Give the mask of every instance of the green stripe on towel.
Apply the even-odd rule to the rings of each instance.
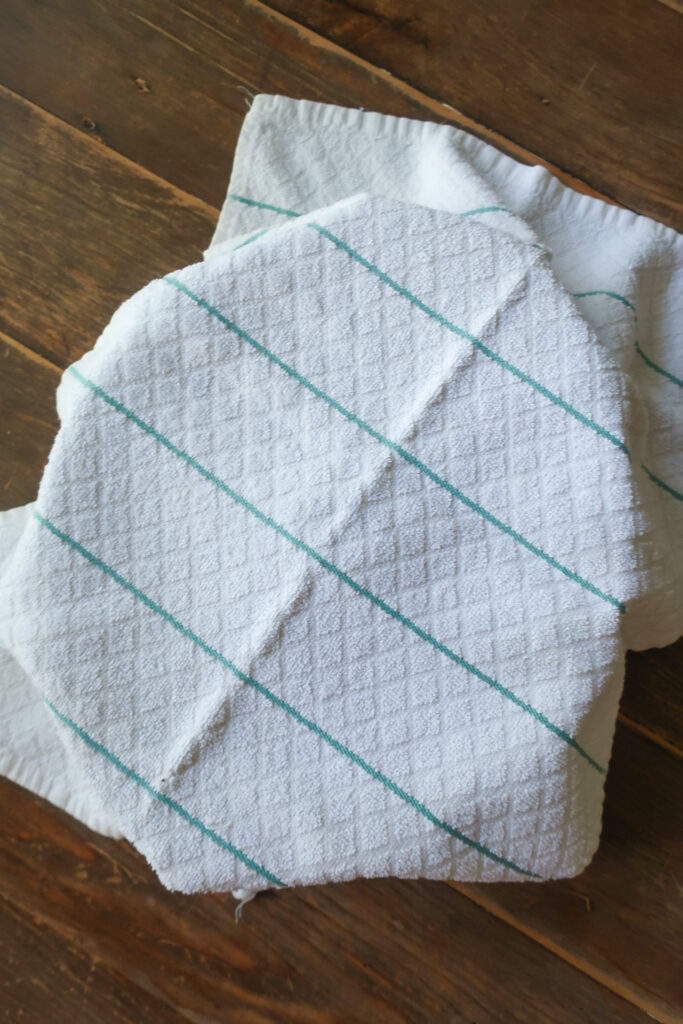
[[[383,444],[457,499],[524,547],[588,591],[614,606],[624,613],[627,607],[617,598],[604,592],[596,586],[559,562],[540,548],[535,545],[437,474],[403,447],[383,435],[320,389],[210,304],[172,276],[167,276],[163,280],[187,296],[239,337],[294,379],[376,440]]]
[[[321,566],[351,587],[356,592],[370,601],[458,665],[484,682],[530,715],[574,749],[600,773],[605,774],[605,770],[590,756],[570,734],[556,725],[538,710],[464,658],[453,651],[396,609],[356,581],[346,573],[255,506],[186,452],[93,382],[84,376],[73,366],[68,369],[82,384],[166,448],[266,525],[274,530],[290,543],[318,562]]]
[[[434,825],[467,846],[474,849],[491,860],[525,877],[540,878],[535,873],[520,867],[510,860],[494,852],[482,843],[469,837],[443,820],[386,776],[374,768],[359,756],[262,684],[242,671],[228,659],[177,619],[169,612],[124,578],[114,569],[44,517],[35,509],[33,515],[44,527],[129,592],[205,653],[263,696],[272,704],[285,712],[294,720],[309,730],[414,809]]]
[[[629,452],[625,442],[578,410],[523,371],[496,353],[469,332],[457,326],[427,305],[405,287],[401,285],[345,242],[327,229],[313,221],[308,221],[307,225],[329,240],[352,259],[374,274],[386,284],[439,324],[472,344],[487,357],[524,382],[569,414],[617,447],[629,457]],[[291,217],[300,216],[296,212],[286,210],[237,195],[232,194],[228,197],[251,206],[273,210]],[[484,207],[459,214],[464,217],[496,210],[508,213],[507,209],[500,207]]]
[[[286,887],[285,883],[261,865],[250,858],[238,848],[211,829],[189,812],[176,801],[157,790],[136,772],[122,762],[110,751],[54,706],[47,698],[42,698],[53,713],[89,746],[103,756],[123,774],[147,792],[155,799],[164,804],[217,845],[229,852],[237,859],[252,870],[279,887]],[[33,513],[37,519],[54,532],[54,528],[37,513]]]
[[[524,382],[586,426],[609,441],[627,455],[629,454],[626,444],[619,438],[576,409],[549,389],[493,351],[476,337],[456,325],[428,306],[412,293],[324,227],[313,222],[309,222],[309,226],[331,241],[334,245],[409,301],[417,308],[451,332],[468,341],[487,357]]]
[[[679,492],[652,473],[645,465],[641,464],[641,467],[653,483],[666,492],[678,500],[683,502],[683,494]]]
[[[572,294],[574,298],[583,298],[595,296],[603,296],[611,298],[618,301],[630,309],[635,325],[639,324],[636,309],[632,302],[618,293],[605,290],[595,290]],[[638,354],[647,365],[653,370],[668,379],[683,389],[683,381],[672,373],[655,363],[642,349],[638,338],[636,334],[634,345]]]

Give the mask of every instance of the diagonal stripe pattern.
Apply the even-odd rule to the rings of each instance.
[[[369,271],[427,315],[449,331],[468,341],[484,355],[521,380],[583,424],[613,444],[629,457],[629,451],[624,441],[582,413],[528,374],[496,353],[468,331],[456,325],[434,310],[340,238],[314,221],[308,221],[306,225],[315,230],[360,265]],[[300,216],[295,212],[232,194],[230,198],[248,205],[267,209],[291,217]],[[463,217],[495,211],[510,212],[502,207],[484,207],[459,214]]]
[[[92,737],[88,733],[55,707],[49,700],[43,698],[45,703],[55,715],[92,749],[99,753],[124,775],[135,783],[155,799],[166,806],[218,846],[230,853],[239,861],[274,885],[280,887],[286,887],[285,883],[230,842],[218,834],[189,812],[176,801],[157,790],[136,772],[124,763],[103,745]],[[38,516],[39,521],[47,526],[47,521]]]
[[[541,712],[441,642],[406,616],[376,595],[255,506],[186,452],[178,447],[152,426],[143,421],[139,416],[82,374],[73,366],[68,369],[75,378],[91,391],[230,497],[249,512],[350,587],[461,667],[484,682],[531,716],[575,750],[598,772],[605,775],[605,769],[596,762],[570,734],[552,722]]]
[[[583,298],[597,296],[603,296],[611,298],[619,302],[628,308],[631,312],[636,329],[638,324],[638,318],[635,306],[631,301],[618,293],[606,290],[593,290],[591,291],[573,293],[573,298]],[[634,345],[638,354],[645,363],[653,370],[669,380],[683,389],[683,380],[661,366],[651,359],[643,350],[640,344],[639,338],[636,333]]]
[[[242,671],[233,663],[165,609],[97,556],[34,509],[33,515],[42,526],[117,583],[210,657],[227,669],[241,681],[255,690],[299,724],[305,727],[404,802],[415,809],[418,813],[436,827],[491,860],[522,876],[538,879],[538,874],[523,868],[441,819],[426,806],[353,751],[262,684]]]
[[[323,226],[311,221],[309,225],[356,262],[371,272],[391,288],[447,330],[468,341],[485,356],[522,381],[596,433],[600,435],[624,452],[628,456],[628,449],[624,441],[582,413],[528,374],[500,356],[469,332],[459,327],[428,306],[412,293]]]
[[[584,588],[624,613],[626,609],[625,604],[612,595],[608,594],[560,562],[488,511],[482,506],[433,471],[401,445],[391,440],[324,392],[265,346],[255,339],[204,299],[199,296],[177,279],[169,275],[162,280],[184,294],[253,348],[276,365],[291,377],[350,421],[398,455],[451,495],[547,563]]]

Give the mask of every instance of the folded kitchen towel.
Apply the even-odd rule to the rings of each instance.
[[[57,394],[61,427],[34,506],[2,524],[0,634],[5,645],[6,772],[103,830],[130,838],[169,887],[185,891],[257,889],[379,875],[487,880],[539,879],[577,874],[595,852],[626,643],[666,643],[677,635],[676,579],[665,557],[680,510],[675,488],[644,461],[675,471],[670,451],[655,448],[651,402],[626,363],[621,301],[605,308],[599,335],[553,271],[554,251],[539,225],[480,207],[451,209],[458,197],[495,207],[495,176],[457,156],[460,133],[430,149],[441,128],[265,97],[248,115],[221,223],[207,261],[154,282],[120,308],[94,348],[65,374]],[[296,161],[325,121],[361,132],[368,117],[380,165],[383,135],[416,154],[410,203],[379,170],[352,184],[343,177],[339,140],[305,166],[315,186],[338,175],[340,195],[311,194],[285,206],[285,181],[304,180]],[[645,221],[656,245],[657,274],[678,244],[675,234]],[[675,374],[654,371],[636,350],[636,360],[669,387]],[[444,172],[454,151],[462,188]],[[48,792],[50,764],[63,782]]]
[[[522,165],[473,136],[452,127],[275,96],[257,96],[245,121],[235,156],[228,193],[208,257],[244,244],[274,225],[361,191],[461,214],[549,249],[553,270],[644,401],[644,421],[631,439],[641,525],[638,532],[638,564],[648,575],[644,600],[632,601],[623,637],[631,650],[667,645],[683,632],[683,348],[679,342],[683,320],[683,239],[674,231],[645,218],[566,188],[544,168]]]

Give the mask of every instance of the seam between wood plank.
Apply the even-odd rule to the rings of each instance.
[[[153,181],[178,197],[180,205],[197,208],[210,215],[215,221],[220,213],[219,209],[209,204],[192,193],[188,192],[128,157],[113,147],[71,125],[68,121],[52,113],[40,105],[0,83],[0,94],[14,101],[21,106],[27,107],[36,112],[50,123],[56,125],[81,141],[96,148],[100,154],[105,154],[133,171],[138,175]]]
[[[8,347],[18,352],[22,355],[51,371],[55,371],[60,377],[64,371],[63,367],[30,348],[29,346],[0,330],[0,341],[4,342]]]
[[[188,1021],[196,1020],[194,1015],[188,1017],[184,1010],[161,989],[153,985],[140,983],[146,977],[139,971],[134,971],[132,975],[126,972],[114,961],[109,957],[105,957],[101,952],[92,948],[94,942],[82,939],[86,933],[66,924],[62,920],[26,906],[3,888],[0,892],[0,900],[31,918],[34,922],[50,929],[55,935],[88,958],[92,963],[104,965],[105,969],[124,980],[128,984],[134,986],[142,992],[157,999],[165,1006],[174,1011]]]
[[[586,975],[629,1003],[642,1010],[661,1024],[681,1024],[681,1019],[668,1013],[660,1007],[641,997],[631,989],[612,978],[605,972],[562,948],[558,943],[520,922],[513,914],[481,895],[481,885],[475,892],[464,884],[447,880],[447,885],[511,927],[517,930],[582,973]]]
[[[683,751],[677,746],[623,713],[619,712],[618,717],[618,721],[626,727],[644,737],[667,752],[671,755],[679,759],[683,758]]]
[[[658,0],[660,3],[679,14],[683,14],[683,2],[680,0]]]
[[[450,104],[431,96],[386,70],[357,55],[269,6],[261,0],[242,0],[245,4],[273,21],[278,22],[311,45],[346,59],[389,85],[395,90],[461,129],[474,133],[509,155],[527,164],[543,166],[564,183],[580,192],[602,200],[611,205],[620,205],[616,201],[570,173],[545,160],[498,132],[471,118]],[[219,30],[181,7],[182,13],[208,27],[219,35],[224,35]]]

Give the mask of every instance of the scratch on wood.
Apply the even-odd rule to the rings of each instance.
[[[597,65],[596,63],[593,63],[588,70],[585,75],[578,87],[577,91],[581,92],[591,76]]]

